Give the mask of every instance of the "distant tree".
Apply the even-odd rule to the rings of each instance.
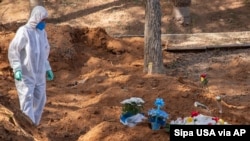
[[[190,12],[191,0],[171,0],[171,1],[173,5],[173,10],[174,16],[173,14],[175,21],[176,21],[181,24],[184,25],[189,25],[190,23]]]
[[[160,0],[145,0],[146,9],[145,10],[145,20],[144,39],[145,44],[144,49],[144,67],[143,72],[148,73],[156,74],[160,74],[164,73],[163,57],[162,53],[161,38],[161,13]]]
[[[175,5],[173,6],[180,7],[186,7],[191,6],[191,0],[171,0],[171,2]]]
[[[30,0],[30,10],[31,12],[33,8],[38,5],[42,5],[43,7],[43,0]]]

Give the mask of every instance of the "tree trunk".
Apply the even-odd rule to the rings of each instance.
[[[35,6],[39,5],[43,6],[43,0],[30,0],[30,14],[32,10]]]
[[[161,13],[160,0],[146,0],[145,20],[145,28],[144,32],[145,36],[144,40],[145,44],[144,51],[144,68],[143,72],[150,74],[163,74],[164,72],[163,59],[161,41]]]
[[[171,0],[171,2],[172,2],[174,6],[179,7],[190,7],[191,5],[191,0]]]
[[[171,1],[173,5],[173,14],[174,14],[173,16],[175,20],[176,21],[181,24],[184,25],[189,25],[191,20],[189,19],[191,19],[190,16],[190,12],[191,0],[171,0]]]

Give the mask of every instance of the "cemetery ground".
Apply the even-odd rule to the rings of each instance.
[[[115,140],[126,141],[164,141],[169,140],[169,135],[164,128],[157,131],[153,131],[146,120],[133,127],[124,126],[120,121],[122,106],[120,102],[131,97],[140,97],[145,101],[143,111],[146,116],[149,109],[153,108],[155,99],[159,97],[164,99],[165,103],[164,109],[169,115],[168,122],[177,118],[189,116],[193,110],[206,115],[218,117],[231,124],[250,124],[250,51],[248,47],[236,48],[217,48],[194,51],[163,51],[163,60],[166,70],[164,74],[156,75],[143,74],[144,42],[143,34],[144,30],[144,14],[145,10],[141,0],[98,0],[92,1],[66,0],[62,1],[52,0],[45,0],[45,6],[49,12],[49,17],[46,29],[51,47],[49,59],[56,79],[47,82],[47,100],[40,125],[36,127],[32,126],[27,118],[20,112],[17,94],[14,83],[13,74],[7,58],[8,45],[13,38],[18,27],[26,22],[28,15],[28,2],[4,0],[0,2],[0,136],[0,140],[28,141],[35,139],[39,141],[111,141]],[[166,0],[162,2],[162,34],[175,34],[233,32],[249,31],[250,27],[249,11],[250,3],[245,0],[236,0],[218,1],[214,0],[192,1],[191,12],[192,22],[187,26],[178,25],[172,18],[171,4]],[[205,87],[201,87],[200,76],[203,72],[207,74],[208,83]],[[222,113],[220,113],[216,102],[215,96],[220,96],[222,100]],[[197,101],[206,105],[210,110],[198,108],[193,105]],[[163,50],[170,45],[162,41]],[[211,43],[209,39],[206,43],[202,42],[201,46]],[[182,42],[181,38],[178,42]]]

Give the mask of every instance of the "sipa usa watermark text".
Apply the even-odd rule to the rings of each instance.
[[[211,136],[216,137],[216,136],[223,137],[240,136],[238,137],[243,136],[247,133],[247,130],[245,129],[237,129],[231,130],[223,129],[217,130],[219,129],[200,129],[190,130],[178,129],[174,129],[174,136],[178,137],[182,137],[183,138],[197,136],[195,137],[200,137],[202,136],[207,137]]]

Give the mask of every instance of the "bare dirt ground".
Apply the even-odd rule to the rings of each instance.
[[[47,101],[41,123],[38,127],[33,127],[19,110],[19,104],[11,70],[7,58],[7,51],[9,43],[14,36],[17,28],[26,22],[28,15],[28,3],[23,1],[3,0],[0,4],[0,102],[0,140],[9,141],[27,141],[36,139],[40,141],[111,141],[115,140],[128,141],[164,141],[169,140],[169,134],[163,129],[156,131],[151,130],[147,121],[143,122],[132,128],[122,125],[119,120],[122,106],[120,102],[131,97],[141,97],[145,102],[144,109],[145,113],[153,107],[154,100],[158,97],[163,98],[166,104],[164,110],[170,114],[169,121],[181,117],[189,116],[192,111],[196,110],[203,114],[220,117],[231,124],[250,124],[250,76],[250,49],[217,49],[198,52],[170,52],[164,51],[164,64],[168,71],[163,75],[148,75],[143,73],[143,53],[144,41],[143,37],[132,37],[114,38],[115,35],[142,35],[144,30],[144,7],[141,0],[65,0],[61,1],[55,0],[45,0],[45,6],[49,11],[50,18],[46,28],[51,46],[50,62],[55,74],[55,79],[47,84]],[[162,9],[162,33],[198,33],[248,31],[250,27],[249,13],[250,3],[245,0],[231,0],[224,1],[210,0],[192,0],[191,13],[192,21],[190,25],[183,27],[176,24],[172,19],[171,4],[167,0],[161,1]],[[206,88],[200,87],[200,73],[207,73],[209,82]],[[223,113],[219,114],[214,96],[221,96],[223,101]],[[194,101],[198,101],[208,106],[211,112],[194,107]]]

